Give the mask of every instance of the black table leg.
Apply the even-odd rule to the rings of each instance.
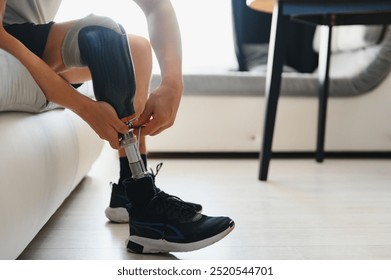
[[[330,60],[331,48],[332,26],[331,25],[327,26],[321,26],[321,37],[319,55],[319,84],[320,88],[319,93],[319,101],[318,124],[317,138],[316,159],[317,162],[323,162],[324,158],[325,132],[326,128],[327,106],[328,99],[329,93],[329,74]]]
[[[267,179],[269,164],[272,154],[272,143],[277,109],[277,105],[280,91],[281,76],[283,64],[285,59],[286,45],[285,43],[286,39],[286,34],[289,20],[289,16],[283,15],[283,4],[278,4],[277,1],[273,12],[270,42],[268,60],[268,66],[265,91],[266,105],[265,117],[263,135],[263,141],[260,154],[260,163],[259,180],[266,181]]]

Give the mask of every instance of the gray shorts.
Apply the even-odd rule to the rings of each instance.
[[[14,57],[0,48],[0,111],[20,111],[38,113],[58,107],[55,104],[48,102],[45,95],[24,66]]]
[[[8,53],[0,49],[0,111],[16,111],[39,112],[46,111],[57,106],[47,101],[45,96],[28,71],[18,60]],[[4,27],[7,31],[25,45],[31,51],[40,57],[42,56],[53,21],[49,23],[37,25],[30,23],[9,25]]]

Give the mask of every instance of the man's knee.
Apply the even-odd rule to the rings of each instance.
[[[139,55],[145,57],[145,56],[150,57],[152,57],[152,48],[150,43],[149,40],[144,37],[136,35],[129,35],[128,38],[129,38],[129,42],[133,56],[135,56]]]
[[[150,77],[152,73],[152,48],[150,42],[145,38],[140,36],[134,35],[128,35],[128,39],[133,59],[134,65],[135,70],[137,74],[136,76],[138,85],[142,87],[144,82],[149,83],[145,85],[148,89],[149,85]]]

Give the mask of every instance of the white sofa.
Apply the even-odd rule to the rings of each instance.
[[[391,114],[391,27],[387,29],[381,41],[364,45],[362,37],[366,33],[356,26],[336,27],[333,32],[333,52],[331,60],[331,69],[330,94],[327,118],[326,140],[325,147],[326,151],[361,152],[391,152],[391,128],[390,124]],[[244,72],[230,71],[195,73],[185,73],[184,78],[185,89],[180,109],[174,126],[160,135],[149,139],[150,152],[162,153],[205,152],[209,153],[218,152],[228,153],[245,152],[256,153],[260,151],[264,118],[264,93],[266,72],[258,71]],[[282,152],[311,152],[315,151],[318,107],[318,79],[316,73],[305,74],[293,72],[283,72],[282,81],[273,147],[273,151]],[[159,83],[159,76],[153,76],[153,87]],[[316,35],[313,43],[316,49]],[[356,38],[353,44],[352,38]]]
[[[0,259],[16,259],[87,173],[99,155],[103,146],[103,142],[87,124],[76,115],[68,110],[60,108],[37,114],[19,112],[0,112],[0,241]],[[17,86],[26,87],[32,90],[39,90],[36,84],[26,75],[26,71],[16,59],[14,67],[20,69],[13,73]],[[0,49],[0,66],[5,59],[9,63],[10,55]],[[5,81],[7,77],[3,71],[0,80],[0,92],[5,89]],[[10,69],[4,71],[8,73]]]

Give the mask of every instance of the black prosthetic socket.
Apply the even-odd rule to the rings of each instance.
[[[121,27],[122,35],[111,29],[100,26],[89,26],[81,29],[78,36],[80,53],[82,59],[88,66],[91,72],[95,97],[99,101],[105,101],[114,107],[120,119],[131,116],[135,113],[133,102],[136,88],[135,77],[132,59],[128,43],[128,37]]]
[[[152,176],[149,173],[147,176],[140,179],[135,180],[131,178],[125,179],[123,182],[127,196],[130,202],[127,206],[129,212],[134,216],[138,216],[148,204],[156,194],[155,188]]]

